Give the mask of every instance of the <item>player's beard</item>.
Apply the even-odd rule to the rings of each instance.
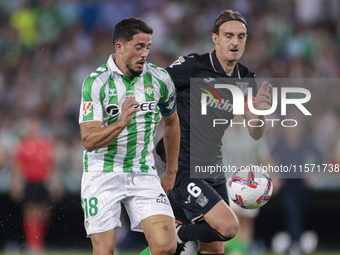
[[[127,63],[129,64],[126,64],[126,67],[131,74],[136,77],[140,75],[142,73],[143,69],[141,71],[137,71],[133,69],[132,70],[131,64]]]

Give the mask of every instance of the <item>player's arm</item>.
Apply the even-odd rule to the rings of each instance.
[[[176,98],[174,92],[175,89],[174,84],[169,74],[165,71],[167,74],[162,85],[167,87],[160,90],[162,95],[158,106],[163,117],[164,130],[163,135],[164,148],[166,156],[166,161],[167,163],[165,172],[161,179],[161,184],[166,194],[168,194],[174,185],[176,175],[178,168],[178,159],[180,140],[180,130],[179,121],[176,108]]]
[[[121,133],[123,129],[131,123],[132,119],[134,113],[140,111],[140,108],[133,107],[140,104],[135,100],[133,96],[130,95],[124,102],[122,105],[122,113],[121,118],[117,121],[106,127],[101,127],[102,122],[98,121],[94,121],[84,122],[80,124],[81,134],[83,144],[86,150],[90,152],[97,149],[104,147],[108,145],[117,138],[117,136]]]
[[[174,84],[177,89],[184,89],[189,88],[190,84],[190,79],[194,65],[195,65],[195,58],[198,54],[192,54],[188,56],[181,56],[168,67],[167,66],[166,70],[169,74]],[[162,137],[156,146],[156,150],[157,154],[161,157],[161,159],[165,164],[166,162],[166,156],[164,146],[164,137]]]
[[[179,120],[177,114],[177,109],[169,116],[163,116],[164,132],[163,137],[164,145],[166,156],[166,163],[167,161],[166,169],[161,179],[161,183],[164,191],[168,194],[174,185],[176,175],[178,168],[178,159],[180,140],[180,133]]]
[[[264,115],[258,115],[254,114],[248,110],[249,111],[245,112],[244,117],[247,123],[248,123],[249,120],[254,119],[259,119],[259,120],[258,122],[252,122],[252,126],[247,125],[248,130],[249,134],[252,138],[256,140],[260,139],[263,135],[266,128],[266,119]],[[255,101],[257,110],[266,110],[270,109],[272,101],[271,99],[271,95],[272,87],[269,83],[268,88],[266,91],[267,83],[266,81],[264,81],[261,86],[255,98]],[[262,120],[264,124],[262,125],[261,121],[260,121],[261,120]]]

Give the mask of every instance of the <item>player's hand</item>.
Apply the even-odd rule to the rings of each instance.
[[[122,105],[122,113],[120,121],[124,126],[128,126],[132,121],[133,115],[134,113],[140,111],[139,104],[132,95],[128,95],[130,96],[126,99]]]
[[[176,171],[173,173],[172,171],[168,171],[166,170],[161,178],[161,185],[163,188],[167,196],[172,189],[174,185],[176,176]]]
[[[256,105],[258,110],[267,110],[271,108],[272,102],[271,91],[272,93],[272,86],[273,85],[269,84],[267,90],[265,90],[267,86],[267,82],[265,81],[264,81],[261,86],[257,94],[255,99]]]

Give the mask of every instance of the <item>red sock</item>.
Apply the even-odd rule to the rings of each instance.
[[[38,220],[34,219],[26,219],[28,220],[24,220],[23,227],[24,232],[26,240],[26,241],[29,251],[35,253],[43,251],[44,247],[45,228],[42,223]]]

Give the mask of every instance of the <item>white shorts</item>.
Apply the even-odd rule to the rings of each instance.
[[[169,201],[160,183],[159,177],[153,173],[135,173],[91,172],[84,172],[82,177],[81,194],[81,201],[85,216],[84,223],[87,234],[89,236],[94,233],[99,233],[121,227],[120,217],[121,213],[121,202],[123,202],[130,219],[131,225],[131,230],[136,231],[143,232],[139,222],[153,215],[165,215],[175,218]]]

